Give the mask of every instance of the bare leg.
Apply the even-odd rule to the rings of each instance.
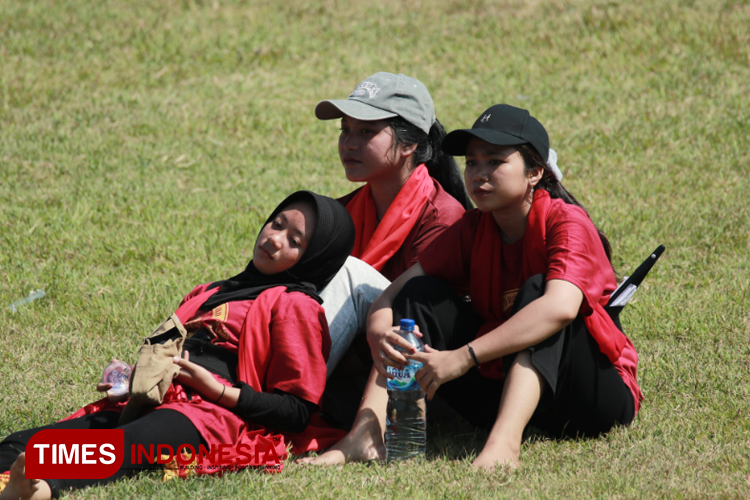
[[[490,470],[498,466],[508,465],[513,468],[517,467],[523,433],[539,402],[546,383],[543,378],[533,366],[530,360],[530,355],[528,351],[521,351],[516,357],[505,382],[499,408],[497,420],[493,426],[484,448],[472,464],[474,468]]]
[[[49,486],[44,480],[30,479],[25,479],[25,453],[22,453],[10,468],[10,479],[4,490],[0,494],[0,500],[16,500],[18,499],[31,500],[51,499],[51,491]]]
[[[301,464],[324,465],[337,465],[352,461],[364,462],[366,461],[385,458],[384,436],[387,405],[388,397],[384,377],[378,375],[377,371],[373,368],[364,391],[363,397],[353,426],[349,433],[340,441],[324,453],[317,457],[308,457],[296,461]]]

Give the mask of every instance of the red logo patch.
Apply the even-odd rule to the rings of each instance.
[[[124,459],[124,433],[123,429],[81,430],[45,429],[33,435],[26,448],[25,475],[26,479],[104,479],[118,471]]]

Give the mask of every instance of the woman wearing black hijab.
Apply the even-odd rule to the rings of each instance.
[[[264,224],[254,246],[253,258],[243,272],[227,280],[198,286],[185,297],[176,314],[189,333],[183,357],[173,359],[180,369],[162,404],[121,426],[117,423],[126,402],[106,398],[80,410],[67,419],[49,426],[13,433],[0,444],[0,472],[10,470],[10,480],[1,498],[39,494],[39,498],[56,497],[61,490],[111,482],[150,466],[145,459],[141,465],[130,454],[132,445],[169,445],[173,451],[184,445],[209,449],[220,444],[231,445],[230,453],[236,454],[241,444],[256,448],[259,442],[273,443],[279,455],[285,455],[285,440],[298,453],[328,446],[341,437],[318,433],[310,421],[321,400],[326,378],[326,361],[330,348],[328,329],[318,293],[340,269],[352,249],[355,233],[352,221],[344,207],[335,200],[306,191],[299,191],[286,198],[274,211]],[[123,466],[115,475],[102,480],[32,480],[24,478],[25,455],[19,455],[33,435],[41,429],[107,429],[124,428],[125,440]],[[112,387],[107,384],[98,384],[97,389],[104,392]],[[202,473],[211,473],[221,469],[203,469]]]

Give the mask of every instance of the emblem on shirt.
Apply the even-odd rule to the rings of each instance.
[[[357,86],[349,97],[361,97],[367,94],[369,98],[373,98],[379,93],[380,89],[375,83],[365,81],[361,83]]]
[[[506,291],[503,296],[502,307],[503,313],[508,312],[513,305],[519,289],[515,289]]]
[[[211,319],[217,320],[223,322],[227,320],[228,314],[228,304],[224,303],[214,308],[211,312]]]

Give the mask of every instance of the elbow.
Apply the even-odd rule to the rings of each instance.
[[[567,307],[560,307],[556,312],[556,316],[561,328],[563,328],[573,322],[578,316],[580,312],[579,308]]]
[[[561,329],[574,321],[578,316],[580,312],[580,306],[563,301],[550,301],[545,304],[543,311],[544,310],[548,319]]]
[[[546,311],[550,318],[560,325],[560,329],[571,323],[579,316],[584,297],[580,289],[573,284],[560,280],[552,280],[547,283],[547,288],[544,295],[539,299],[543,301],[542,311]]]

